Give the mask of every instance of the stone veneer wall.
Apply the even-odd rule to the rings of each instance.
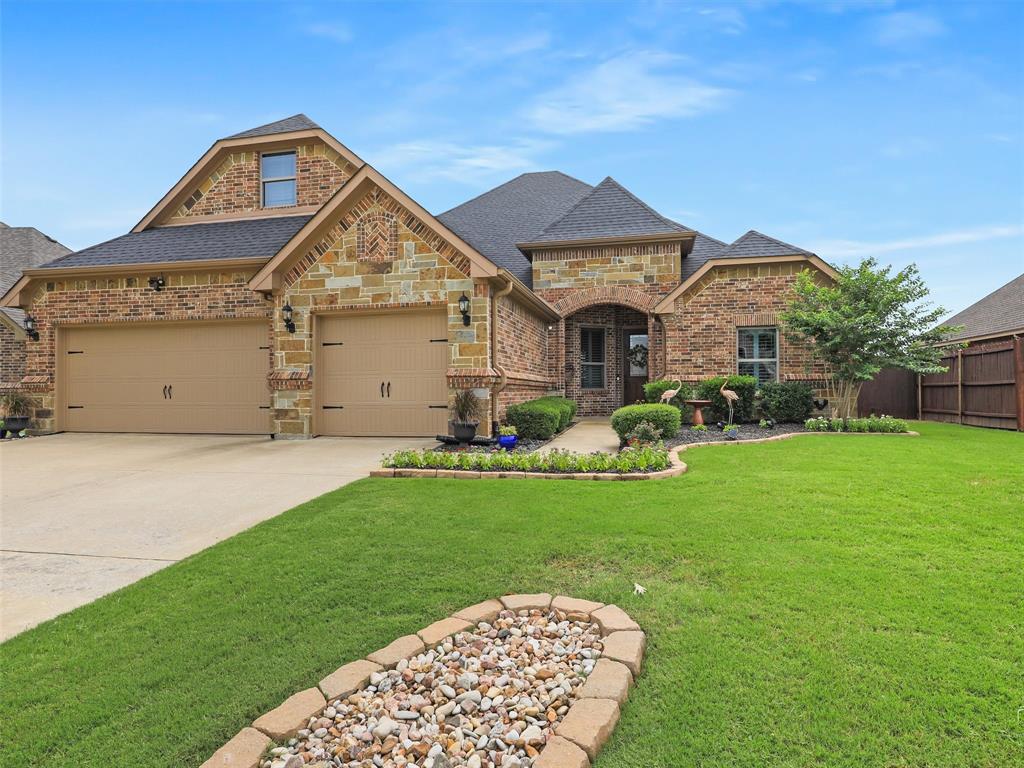
[[[383,191],[374,188],[340,217],[315,246],[287,273],[281,293],[276,297],[275,332],[278,341],[271,383],[275,391],[273,413],[276,434],[299,437],[312,435],[313,315],[353,310],[446,306],[448,317],[449,361],[448,375],[450,388],[472,387],[486,390],[494,380],[489,353],[489,285],[472,282],[469,261]],[[293,307],[296,332],[290,335],[282,324],[280,308],[286,301]],[[471,298],[471,326],[464,326],[457,302],[463,293]]]
[[[34,429],[44,433],[55,429],[55,361],[58,327],[65,325],[158,321],[169,320],[269,319],[271,303],[246,286],[254,271],[235,272],[203,271],[166,274],[167,286],[159,293],[148,287],[149,273],[141,271],[135,274],[96,278],[59,279],[40,283],[35,290],[30,311],[35,318],[40,336],[39,340],[26,342],[24,387],[35,394],[39,402],[35,415]]]
[[[681,247],[679,242],[617,245],[543,249],[532,252],[533,270],[533,286],[536,293],[551,302],[556,302],[576,290],[601,286],[638,286],[649,292],[660,294],[666,293],[680,283]]]
[[[25,363],[25,342],[15,338],[14,331],[5,324],[0,323],[0,387],[4,388],[19,384],[24,375]]]
[[[177,210],[171,220],[207,215],[248,212],[261,210],[260,172],[260,152],[249,150],[230,153],[208,177],[199,184]],[[274,152],[296,150],[296,180],[297,206],[319,206],[332,196],[357,169],[332,148],[322,143],[310,143],[288,148],[275,149]],[[272,209],[286,213],[288,207]]]
[[[559,389],[557,379],[551,375],[550,359],[553,352],[549,346],[549,325],[557,324],[537,314],[524,304],[507,295],[498,300],[498,330],[496,360],[505,370],[507,377],[506,385],[499,395],[499,419],[503,419],[505,410],[508,406],[546,395]]]
[[[626,328],[639,327],[648,328],[648,316],[629,308],[616,305],[597,305],[582,310],[564,319],[566,360],[564,385],[566,396],[577,402],[579,416],[596,416],[607,415],[623,405],[623,362],[622,335]],[[582,389],[581,383],[580,331],[586,327],[599,327],[605,330],[605,387],[601,389]]]
[[[659,362],[662,377],[694,381],[713,376],[736,373],[737,367],[736,348],[738,327],[779,327],[779,315],[786,307],[797,274],[808,266],[805,261],[715,268],[675,302],[675,314],[663,316],[666,333],[666,360]],[[780,380],[819,380],[824,372],[813,359],[810,348],[787,339],[780,327],[778,335]]]

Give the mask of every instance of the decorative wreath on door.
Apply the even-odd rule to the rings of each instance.
[[[637,344],[630,348],[627,354],[627,360],[632,367],[640,369],[645,369],[648,364],[648,357],[649,353],[647,345]]]

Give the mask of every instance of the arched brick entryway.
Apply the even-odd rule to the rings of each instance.
[[[635,287],[609,286],[600,286],[573,292],[554,303],[555,308],[563,318],[595,305],[607,304],[620,305],[645,314],[650,314],[658,301],[658,296]]]

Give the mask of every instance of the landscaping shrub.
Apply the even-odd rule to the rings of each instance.
[[[559,413],[559,422],[558,431],[565,429],[571,422],[575,416],[577,411],[577,405],[575,401],[562,397],[552,396],[540,398],[528,402],[550,406],[555,408]]]
[[[727,389],[735,391],[740,399],[734,405],[734,422],[752,422],[755,403],[755,396],[757,389],[757,379],[752,376],[731,375],[727,377],[715,377],[700,382],[697,387],[697,394],[699,398],[711,401],[712,421],[725,421],[728,417],[728,406],[724,397],[720,394],[719,390],[724,382]]]
[[[511,453],[503,451],[487,452],[453,452],[406,450],[397,452],[383,459],[383,466],[397,469],[416,468],[465,470],[487,472],[511,471],[528,472],[543,472],[563,474],[582,473],[627,473],[660,471],[668,468],[671,464],[667,450],[648,446],[626,448],[616,455],[604,453],[580,454],[562,450],[554,450],[547,453]]]
[[[637,424],[635,428],[626,435],[625,440],[626,444],[632,447],[660,444],[662,435],[662,431],[647,421],[642,421]]]
[[[681,424],[681,413],[675,406],[660,404],[638,404],[621,407],[611,415],[611,424],[619,437],[620,443],[624,445],[628,434],[634,431],[641,422],[648,422],[666,438],[674,437],[679,431]]]
[[[813,390],[806,382],[768,382],[761,387],[760,407],[764,416],[777,422],[802,422],[809,418],[813,409]]]
[[[688,399],[693,399],[693,385],[684,382],[680,385],[679,380],[672,380],[663,379],[644,384],[644,388],[645,398],[648,403],[661,403],[661,396],[665,391],[679,387],[679,392],[668,402],[681,410],[686,408],[684,401]]]
[[[562,413],[555,406],[534,401],[528,401],[520,404],[509,406],[506,411],[505,421],[517,429],[518,436],[524,439],[532,439],[545,440],[550,438],[558,431]]]
[[[909,431],[908,425],[906,421],[883,415],[878,417],[844,419],[838,418],[828,418],[821,416],[807,419],[804,424],[805,430],[817,432],[904,433]]]

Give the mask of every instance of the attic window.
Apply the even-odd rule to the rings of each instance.
[[[296,205],[296,155],[294,151],[261,155],[261,172],[262,204],[264,208],[291,206]]]

